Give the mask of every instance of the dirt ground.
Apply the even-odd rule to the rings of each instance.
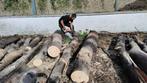
[[[99,43],[98,41],[99,46],[96,53],[93,57],[91,62],[90,71],[90,79],[88,83],[129,83],[126,81],[128,80],[123,77],[125,77],[121,71],[121,70],[109,57],[104,51],[105,50],[107,50],[111,42],[111,39],[119,33],[99,33]],[[38,72],[40,73],[37,78],[38,78],[38,83],[45,83],[55,64],[58,60],[59,58],[54,59],[47,56],[49,55],[45,54],[44,55],[43,62],[41,66],[35,67],[32,62],[34,58],[28,63],[24,65],[12,74],[8,76],[10,77],[4,80],[6,81],[0,83],[18,83],[21,81],[19,81],[24,74],[29,71]],[[67,73],[63,73],[60,83],[75,83],[70,80],[70,78],[65,74]],[[133,35],[131,34],[139,36],[140,40],[143,40],[146,35],[147,37],[147,34],[145,33],[122,33],[124,34]],[[22,36],[25,38],[31,36]],[[48,37],[43,37],[46,38],[50,38]],[[0,38],[4,38],[2,37],[0,37]]]

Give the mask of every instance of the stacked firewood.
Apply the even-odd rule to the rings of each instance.
[[[145,41],[145,39],[143,43],[136,35],[129,35],[129,36],[125,34],[120,34],[118,35],[112,39],[112,41],[108,50],[109,52],[109,54],[112,60],[120,66],[123,71],[125,75],[128,80],[129,83],[147,83],[147,45]]]

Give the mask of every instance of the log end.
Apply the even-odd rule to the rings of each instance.
[[[48,53],[50,57],[54,58],[60,55],[60,51],[61,52],[59,48],[55,46],[50,46],[48,49]]]
[[[25,51],[28,51],[32,49],[30,46],[26,46],[28,47],[25,47]]]
[[[81,71],[77,71],[79,70],[75,71],[71,74],[71,78],[74,82],[79,83],[86,82],[87,83],[89,81],[89,77],[85,72]]]
[[[42,63],[43,63],[41,59],[36,59],[33,61],[33,65],[37,67],[40,67],[38,66],[42,65]]]

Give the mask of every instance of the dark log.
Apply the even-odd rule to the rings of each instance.
[[[19,47],[23,45],[25,41],[25,38],[21,38],[16,44],[16,46],[18,46]]]
[[[98,36],[97,32],[93,31],[90,31],[90,32],[87,37],[82,47],[77,56],[78,59],[77,59],[75,63],[76,63],[76,67],[71,74],[71,79],[75,82],[79,83],[84,82],[88,82],[89,80],[89,69],[91,61],[93,55],[95,55],[97,50],[98,44]]]
[[[143,42],[147,45],[147,34],[144,38]]]
[[[16,50],[6,55],[0,62],[0,71],[11,63],[18,58],[22,56],[23,53],[27,50],[29,50],[25,48],[25,47],[23,48],[22,48],[18,50]]]
[[[0,72],[0,81],[1,81],[5,80],[10,73],[14,73],[14,72],[25,64],[27,63],[38,53],[42,46],[43,42],[42,40],[38,45],[28,52],[21,57],[13,63],[11,64],[1,71]]]
[[[125,40],[123,36],[120,36],[118,40],[119,40],[117,43],[116,47],[114,48],[116,49],[118,54],[119,54],[119,58],[116,58],[120,60],[119,61],[121,64],[120,65],[124,73],[128,79],[129,83],[140,83],[140,81],[138,77],[136,70],[135,72],[135,67],[132,65],[135,64],[136,65],[134,62],[131,58],[128,52],[126,51],[125,46]]]
[[[53,33],[52,38],[52,42],[51,46],[49,46],[48,50],[48,54],[49,56],[54,58],[58,56],[60,56],[61,51],[62,41],[63,37],[62,39],[62,35],[61,31],[55,31],[57,32]]]
[[[141,48],[137,45],[138,44],[133,41],[130,41],[131,50],[130,48],[129,53],[134,62],[138,65],[137,66],[147,74],[147,53],[146,53],[140,49]]]
[[[15,36],[10,37],[2,38],[0,41],[0,48],[4,48],[8,45],[12,43],[16,43],[20,38]]]
[[[36,37],[30,42],[29,46],[32,48],[34,47],[41,41],[42,37]]]
[[[58,62],[57,62],[52,70],[52,72],[51,72],[47,81],[47,83],[59,83],[61,79],[62,73],[63,75],[64,70],[67,70],[67,67],[69,63],[69,60],[72,56],[74,52],[75,52],[79,45],[78,42],[78,38],[76,37],[74,37],[69,46],[65,48],[61,57]]]
[[[147,53],[147,45],[143,42],[140,40],[139,39],[137,36],[133,36],[133,37],[135,41],[143,51]]]

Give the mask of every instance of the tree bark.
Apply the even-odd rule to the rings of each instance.
[[[14,72],[25,64],[29,62],[38,52],[41,48],[43,43],[43,41],[41,41],[38,45],[28,52],[18,59],[18,60],[11,64],[1,71],[0,72],[0,81],[1,81],[5,80],[10,73],[14,73]]]
[[[78,47],[79,46],[78,42],[78,38],[76,37],[74,37],[69,46],[65,48],[61,57],[57,63],[55,65],[51,73],[50,74],[49,79],[48,77],[47,83],[53,83],[51,82],[55,83],[59,83],[62,75],[64,71],[64,70],[68,70],[66,69],[69,63],[69,61],[75,51]]]
[[[79,82],[77,83],[84,82],[88,82],[89,80],[89,69],[91,61],[93,55],[95,55],[97,50],[98,44],[98,36],[97,32],[93,31],[90,31],[90,32],[87,37],[82,47],[77,56],[78,59],[77,59],[75,63],[76,63],[76,67],[71,74],[71,79],[75,82]]]
[[[116,49],[119,55],[119,60],[121,64],[120,66],[121,66],[124,73],[128,79],[129,81],[129,83],[140,83],[140,81],[138,77],[136,70],[135,72],[135,67],[133,66],[134,62],[127,51],[126,52],[125,45],[125,38],[124,40],[122,35],[121,37],[120,35],[119,40],[117,43],[117,46],[116,44],[115,51]]]
[[[130,44],[132,48],[129,50],[129,53],[134,62],[138,65],[137,66],[147,74],[147,53],[146,53],[140,49],[140,47],[133,41],[131,41]]]
[[[4,48],[8,45],[12,43],[16,43],[20,38],[15,36],[13,37],[7,37],[0,40],[0,48]]]
[[[48,51],[48,55],[53,58],[58,57],[56,56],[60,56],[62,44],[62,38],[63,40],[61,31],[56,31],[52,36],[52,43],[50,47],[49,45]]]
[[[135,36],[133,37],[135,41],[143,51],[147,53],[147,45],[143,42],[140,40],[139,39],[137,36]]]
[[[32,62],[33,65],[37,67],[40,67],[38,66],[42,65],[45,55],[43,54],[47,53],[47,51],[48,47],[51,42],[51,38],[46,38],[42,48],[40,51],[30,62]]]
[[[0,71],[11,63],[18,58],[21,57],[25,50],[28,50],[26,48],[22,48],[18,50],[16,50],[6,55],[0,62]]]
[[[36,37],[30,42],[29,46],[32,48],[34,47],[41,41],[42,37]]]
[[[32,39],[30,36],[28,39],[27,37],[24,43],[24,46],[29,46],[30,43]]]
[[[5,56],[6,52],[5,50],[0,48],[0,62],[4,56]]]

